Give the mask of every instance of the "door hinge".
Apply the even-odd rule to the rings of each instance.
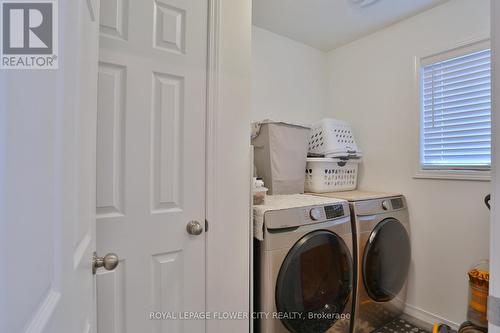
[[[209,225],[207,220],[205,218],[205,232],[208,232],[209,228]]]

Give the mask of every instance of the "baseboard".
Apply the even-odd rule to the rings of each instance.
[[[410,316],[427,323],[431,325],[431,326],[435,323],[441,323],[449,325],[449,326],[457,331],[460,325],[461,324],[453,322],[442,317],[424,310],[410,304],[406,304],[405,307],[404,313]]]

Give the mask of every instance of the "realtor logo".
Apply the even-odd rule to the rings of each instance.
[[[58,65],[57,52],[58,33],[57,18],[57,4],[53,1],[35,1],[5,0],[0,0],[1,6],[1,16],[2,21],[1,26],[1,57],[0,68],[5,69],[57,69]]]

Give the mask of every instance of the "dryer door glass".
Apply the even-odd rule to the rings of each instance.
[[[373,230],[365,247],[363,259],[363,279],[365,288],[369,296],[374,300],[380,302],[386,302],[391,300],[400,292],[406,281],[409,269],[411,252],[409,236],[403,225],[397,219],[389,218],[380,222]]]
[[[310,233],[299,240],[288,253],[282,265],[278,276],[276,288],[276,301],[278,314],[284,325],[293,333],[324,332],[340,319],[345,320],[345,325],[349,325],[349,320],[343,314],[347,304],[351,297],[353,273],[353,266],[350,251],[343,239],[334,233],[323,230],[319,230]]]

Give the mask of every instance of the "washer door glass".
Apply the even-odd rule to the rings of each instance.
[[[277,279],[276,294],[277,314],[284,324],[291,332],[302,333],[312,332],[316,333],[325,332],[340,318],[350,298],[352,289],[353,268],[352,259],[349,249],[340,236],[325,230],[319,230],[307,234],[296,243],[289,252],[283,262]]]
[[[366,291],[373,300],[380,302],[386,302],[392,300],[400,291],[404,285],[407,278],[410,262],[411,253],[409,236],[403,225],[397,219],[389,218],[379,222],[372,232],[365,247],[363,261],[363,279]]]

